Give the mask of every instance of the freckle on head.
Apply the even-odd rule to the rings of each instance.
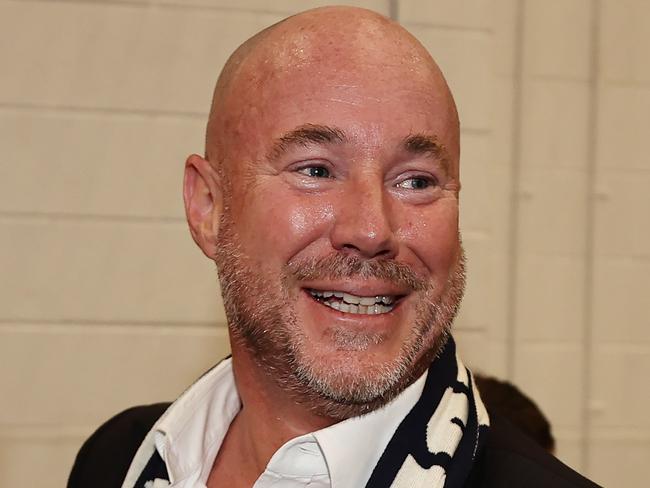
[[[397,23],[375,12],[355,7],[325,7],[307,11],[288,18],[260,32],[243,43],[226,62],[215,87],[206,134],[206,157],[216,166],[229,159],[230,143],[244,130],[240,126],[241,114],[250,111],[261,110],[271,91],[269,87],[273,82],[282,83],[297,73],[307,71],[325,82],[339,73],[348,73],[361,83],[378,82],[389,77],[400,79],[425,78],[432,89],[442,93],[448,117],[454,127],[454,145],[457,146],[458,121],[455,104],[440,70],[424,47],[409,33]]]

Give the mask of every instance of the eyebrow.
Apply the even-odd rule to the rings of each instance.
[[[276,159],[289,150],[292,146],[300,146],[305,147],[315,144],[338,144],[347,142],[347,138],[342,130],[332,127],[322,125],[306,124],[298,127],[286,133],[275,141],[268,155],[269,160]]]
[[[348,140],[344,132],[340,129],[324,125],[312,124],[304,124],[284,134],[274,142],[266,158],[273,161],[290,150],[294,146],[306,147],[315,144],[338,144],[347,142]],[[402,142],[403,149],[413,155],[425,155],[440,161],[444,170],[449,173],[450,161],[446,147],[438,141],[436,136],[418,133],[407,136]]]
[[[449,171],[450,162],[449,155],[445,146],[438,141],[437,137],[425,134],[413,134],[406,137],[403,141],[402,145],[406,151],[413,155],[424,155],[432,157],[440,161],[445,171]]]

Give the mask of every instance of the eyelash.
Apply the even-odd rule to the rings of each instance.
[[[296,169],[296,172],[312,178],[331,178],[331,173],[329,169],[323,165],[317,165],[312,165],[306,166]],[[310,170],[322,170],[326,172],[326,175],[320,175],[310,174],[306,173]]]
[[[439,182],[437,178],[431,175],[419,175],[410,175],[398,182],[395,186],[399,188],[408,190],[423,191],[439,185]],[[298,168],[294,171],[309,178],[320,179],[327,179],[332,178],[330,169],[321,164],[312,164]],[[427,185],[422,187],[404,187],[403,184],[409,181],[422,181]],[[326,174],[311,174],[314,170],[318,170]]]
[[[420,191],[432,188],[433,187],[438,186],[439,183],[438,179],[433,176],[429,175],[410,175],[403,179],[396,184],[397,187],[403,189]],[[409,181],[416,181],[418,180],[426,182],[426,186],[418,188],[412,187],[403,187],[402,184]]]

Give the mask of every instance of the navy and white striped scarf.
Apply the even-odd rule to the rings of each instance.
[[[486,442],[489,418],[475,386],[471,374],[457,355],[454,341],[450,338],[440,356],[433,361],[428,371],[427,378],[420,398],[398,427],[376,465],[365,488],[463,488],[477,457]],[[155,488],[169,486],[167,471],[163,460],[155,450],[138,478],[133,488]]]

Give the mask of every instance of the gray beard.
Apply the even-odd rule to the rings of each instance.
[[[239,240],[226,208],[222,217],[217,242],[216,259],[224,306],[232,338],[247,350],[262,371],[297,402],[319,415],[335,419],[343,419],[369,412],[389,402],[421,375],[440,352],[446,343],[463,295],[465,280],[465,260],[463,251],[444,288],[435,298],[431,284],[421,279],[406,265],[390,260],[364,260],[355,256],[337,253],[318,259],[303,260],[289,263],[282,272],[277,287],[256,275],[254,263],[242,253],[238,245]],[[396,357],[371,369],[361,367],[364,352],[384,340],[380,334],[349,331],[341,328],[328,330],[329,340],[340,350],[350,352],[344,364],[321,361],[306,354],[306,340],[291,304],[298,298],[291,295],[291,283],[316,278],[348,278],[353,276],[379,278],[406,286],[420,294],[415,323]]]

